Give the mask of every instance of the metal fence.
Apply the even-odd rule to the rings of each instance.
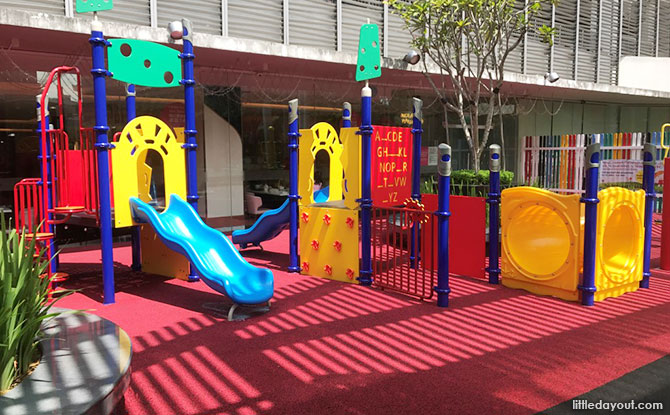
[[[374,207],[372,211],[371,229],[372,249],[372,262],[374,277],[374,285],[400,292],[423,299],[430,299],[433,295],[433,288],[436,283],[436,276],[437,246],[431,242],[437,226],[433,226],[434,217],[431,212],[409,208],[396,208]]]
[[[657,148],[656,161],[656,184],[663,184],[663,167],[662,150],[660,146],[661,132],[646,133],[638,132],[634,133],[614,133],[541,136],[527,136],[522,139],[522,176],[519,181],[526,185],[539,187],[560,193],[584,193],[584,152],[587,145],[596,142],[601,143],[601,158],[600,181],[601,185],[615,184],[642,183],[642,149],[645,142],[655,144]],[[654,211],[662,211],[662,194],[658,193]]]

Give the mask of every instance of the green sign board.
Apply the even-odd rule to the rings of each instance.
[[[76,9],[77,13],[95,12],[98,11],[111,10],[113,7],[113,0],[76,0]]]
[[[179,57],[179,51],[166,46],[146,41],[130,39],[111,39],[111,45],[108,49],[108,66],[115,80],[143,86],[158,87],[171,87],[178,86],[181,75],[181,61]]]
[[[361,26],[360,32],[356,73],[356,81],[361,81],[376,78],[381,76],[381,60],[379,36],[379,30],[377,24],[365,24]]]

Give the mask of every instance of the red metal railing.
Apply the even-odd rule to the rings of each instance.
[[[46,221],[47,216],[45,211],[44,194],[42,191],[42,186],[41,179],[35,178],[26,178],[18,182],[14,187],[15,223],[16,230],[20,233],[24,231],[29,232],[48,233],[48,229]]]
[[[373,207],[371,217],[372,263],[375,285],[400,292],[423,299],[430,299],[433,295],[433,287],[436,282],[436,248],[432,242],[434,229],[432,223],[434,219],[432,213],[416,209],[408,208],[395,208]],[[431,255],[425,255],[429,250]]]

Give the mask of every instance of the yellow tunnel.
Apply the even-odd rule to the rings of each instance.
[[[560,195],[541,189],[526,187],[503,190],[501,208],[502,230],[502,281],[505,286],[524,289],[537,294],[554,296],[575,302],[580,299],[580,292],[577,287],[580,283],[583,259],[583,230],[584,214],[579,195]],[[610,188],[599,192],[598,217],[596,245],[596,301],[636,290],[642,277],[643,243],[644,191],[633,192],[623,188]]]

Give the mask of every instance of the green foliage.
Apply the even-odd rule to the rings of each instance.
[[[461,170],[456,170],[452,171],[451,178],[452,183],[467,184],[476,184],[476,175],[474,170],[466,169]]]
[[[424,180],[421,185],[421,191],[420,189],[421,194],[436,194],[438,190],[437,187],[438,182],[435,180],[434,176],[430,176],[429,180]]]
[[[514,179],[514,172],[504,170],[500,172],[500,178],[501,184],[503,187],[507,187],[511,186]]]
[[[481,170],[476,173],[472,170],[468,169],[456,170],[451,172],[451,195],[458,195],[478,197],[485,197],[488,191],[489,178],[490,174],[488,170]],[[436,194],[438,191],[438,183],[434,177],[430,175],[430,179],[422,181],[421,190],[421,194]],[[501,184],[502,188],[511,187],[514,177],[514,172],[502,170],[500,174]]]
[[[0,395],[11,387],[15,381],[25,375],[36,358],[43,321],[60,314],[49,311],[54,302],[48,302],[48,296],[50,281],[42,276],[50,262],[43,257],[44,252],[37,248],[34,239],[21,238],[14,229],[8,231],[3,213],[0,217]]]

